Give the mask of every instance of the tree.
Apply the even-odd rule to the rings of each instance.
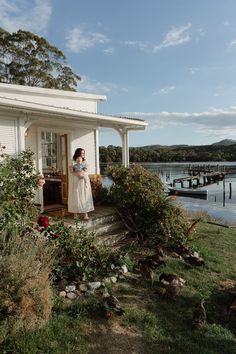
[[[77,82],[81,78],[73,72],[66,62],[66,58],[62,51],[50,44],[47,40],[28,31],[20,30],[11,34],[0,27],[0,82],[48,88],[76,91]]]

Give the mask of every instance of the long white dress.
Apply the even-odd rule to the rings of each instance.
[[[87,213],[94,210],[94,206],[90,181],[87,172],[85,172],[85,178],[79,178],[79,176],[75,176],[70,173],[69,174],[69,180],[68,201],[68,211],[72,213]]]

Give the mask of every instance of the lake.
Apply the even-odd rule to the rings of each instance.
[[[224,181],[222,181],[202,187],[202,189],[208,189],[208,195],[206,200],[194,197],[178,196],[175,202],[179,204],[184,208],[190,211],[200,212],[205,211],[212,216],[218,218],[223,223],[232,225],[236,225],[236,162],[199,162],[197,163],[140,163],[143,167],[153,172],[158,174],[164,183],[172,183],[174,178],[184,177],[188,175],[188,171],[190,167],[203,166],[220,170],[230,171],[226,175]],[[109,185],[109,183],[106,179],[104,185]],[[176,187],[180,187],[180,185],[176,185]],[[229,192],[231,187],[231,193]]]
[[[223,223],[236,225],[236,172],[231,171],[236,171],[236,162],[211,162],[213,163],[199,162],[197,163],[142,163],[143,167],[151,171],[159,174],[164,183],[172,183],[174,178],[184,177],[188,175],[188,171],[190,167],[205,166],[210,168],[212,167],[221,171],[225,170],[229,170],[232,172],[227,173],[224,180],[200,188],[208,190],[208,196],[206,200],[194,197],[178,196],[175,201],[189,211],[194,211],[198,212],[205,211],[214,217],[219,218]],[[176,187],[180,187],[180,185],[176,185]]]

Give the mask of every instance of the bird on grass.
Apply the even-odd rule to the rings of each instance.
[[[154,279],[155,272],[155,268],[151,265],[146,262],[142,262],[141,259],[138,264],[139,264],[139,268],[142,278],[144,278],[146,280],[150,281],[150,288],[152,288]]]
[[[170,283],[174,280],[178,280],[180,284],[184,285],[187,282],[182,278],[180,277],[175,274],[171,273],[162,273],[159,277],[159,281],[161,282],[163,281],[169,283]]]
[[[177,300],[177,299],[180,295],[181,289],[183,285],[178,279],[173,279],[168,285],[164,294],[164,298],[171,300]]]
[[[103,292],[102,299],[103,297],[103,303],[106,310],[106,316],[107,318],[111,317],[112,313],[116,313],[115,314],[120,316],[123,315],[124,311],[121,307],[121,306],[117,298],[109,293],[106,287]]]
[[[204,266],[205,264],[205,262],[203,258],[198,255],[191,254],[187,256],[185,256],[183,257],[185,261],[186,262],[193,266]]]
[[[162,265],[166,265],[165,261],[164,261],[163,257],[160,256],[155,254],[156,255],[148,256],[147,256],[139,260],[138,263],[139,269],[141,274],[143,278],[149,281],[150,281],[150,287],[154,286],[153,285],[154,277],[156,268]]]
[[[206,322],[206,311],[204,305],[205,300],[203,299],[201,299],[200,303],[197,305],[193,312],[193,318],[192,322],[195,327],[199,328],[203,326]]]

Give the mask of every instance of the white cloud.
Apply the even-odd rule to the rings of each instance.
[[[142,41],[126,41],[128,40],[122,42],[124,43],[122,44],[133,47],[137,47],[139,50],[144,51],[153,51],[153,49],[154,45],[150,43]]]
[[[165,36],[165,37],[161,44],[154,47],[154,52],[159,50],[163,48],[167,48],[167,47],[180,45],[189,41],[190,41],[190,35],[189,30],[193,24],[189,23],[187,25],[183,26],[177,28],[177,27],[172,28]]]
[[[122,115],[139,118],[146,120],[149,124],[149,130],[168,128],[172,126],[188,126],[194,128],[195,131],[207,136],[215,137],[219,138],[220,137],[224,138],[229,136],[235,138],[236,134],[236,106],[234,106],[224,109],[220,109],[212,108],[207,111],[203,112],[161,112],[157,113],[133,112],[126,112],[122,113]]]
[[[189,23],[187,25],[179,27],[175,27],[170,30],[165,36],[164,40],[159,44],[152,43],[145,41],[135,41],[129,40],[123,41],[123,44],[128,46],[137,47],[139,50],[144,51],[154,52],[154,53],[164,48],[166,48],[172,46],[177,46],[190,41],[190,35],[189,30],[193,24]],[[201,35],[203,35],[203,31],[202,30]]]
[[[105,49],[104,48],[104,53],[108,55],[113,55],[114,53],[114,48],[110,47]]]
[[[68,32],[66,36],[68,50],[69,48],[73,53],[78,53],[86,50],[99,44],[106,44],[110,42],[110,39],[105,35],[101,33],[93,32],[85,32],[81,27],[77,26],[70,30]]]
[[[127,92],[127,89],[122,87],[119,87],[118,85],[111,83],[103,83],[98,81],[92,80],[85,76],[82,76],[79,85],[79,91],[84,92],[86,92],[98,94],[108,94],[111,92]]]
[[[193,75],[197,73],[200,69],[201,68],[195,67],[190,67],[188,70],[191,75]]]
[[[229,47],[235,47],[236,45],[236,39],[234,40],[232,40],[229,45]]]
[[[159,94],[164,95],[168,94],[173,91],[176,87],[174,86],[168,86],[163,88],[162,87],[159,91]]]
[[[36,0],[32,1],[32,6],[29,6],[29,2],[24,0],[0,0],[0,26],[6,30],[10,32],[16,31],[20,29],[32,31],[37,33],[45,31],[51,16],[52,11],[51,0]]]

